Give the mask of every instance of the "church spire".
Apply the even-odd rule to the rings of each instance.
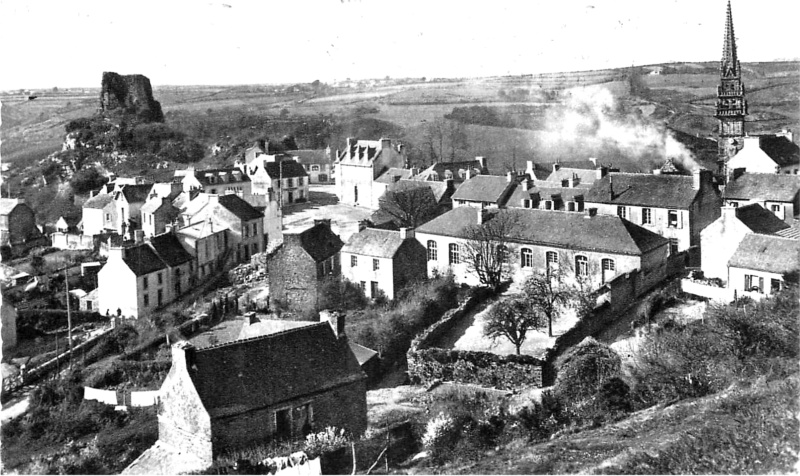
[[[730,0],[728,0],[724,40],[721,64],[721,73],[723,77],[738,77],[740,73],[739,61],[737,55]]]

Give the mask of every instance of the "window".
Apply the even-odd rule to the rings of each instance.
[[[679,243],[677,238],[669,238],[669,249],[670,255],[674,255],[678,253],[679,249]]]
[[[158,289],[157,292],[157,304],[159,307],[162,306],[163,302],[163,291],[162,289]]]
[[[144,308],[149,306],[149,294],[145,293],[143,297]]]
[[[771,279],[771,284],[770,291],[771,289],[771,294],[775,294],[781,290],[781,280],[777,279]],[[91,305],[90,301],[88,304]]]
[[[298,185],[301,186],[304,184],[304,179],[305,178],[301,177],[299,178],[298,179]]]
[[[523,208],[531,208],[531,200],[529,199],[523,199],[522,202]]]
[[[375,271],[379,270],[379,267],[380,263],[378,259],[373,259],[372,261],[372,265],[373,271]]]
[[[293,178],[289,178],[288,180],[287,178],[287,187],[293,187],[294,185],[294,180]]]
[[[432,240],[427,240],[427,257],[428,261],[438,261],[438,256],[437,243]]]
[[[370,285],[371,295],[372,298],[376,298],[379,294],[379,290],[378,283],[374,281],[371,281]]]
[[[364,281],[360,281],[359,284],[359,286],[362,292],[365,292],[366,288],[366,282]]]
[[[522,248],[521,253],[521,267],[533,267],[533,254],[531,249],[527,248]]]
[[[311,170],[312,172],[316,172],[320,171],[320,169],[319,165],[311,165]]]
[[[146,275],[143,279],[143,289],[145,289],[145,290],[149,288],[149,283],[148,278]]]
[[[618,216],[624,219],[627,219],[627,208],[624,206],[618,206],[617,208],[617,212]]]
[[[508,249],[504,244],[503,246],[502,244],[497,246],[497,255],[499,262],[504,264],[509,262],[508,261]]]
[[[458,244],[449,244],[449,264],[453,265],[454,264],[458,264],[460,261],[460,252]]]
[[[158,273],[157,275],[157,279],[158,285],[162,285],[163,283],[163,277],[162,273]]]
[[[248,227],[246,223],[242,228],[243,230],[243,236],[244,238],[248,238],[249,236],[249,225]]]
[[[579,255],[575,257],[575,270],[576,276],[588,276],[588,258],[585,256]]]
[[[206,260],[210,256],[209,249],[209,243],[206,239],[204,242],[205,254]]]
[[[652,224],[652,210],[649,208],[643,208],[642,211],[642,224]]]
[[[605,282],[615,274],[615,264],[614,260],[607,258],[601,260],[602,276],[602,281]]]
[[[668,227],[678,228],[679,226],[679,212],[676,210],[669,210],[668,213]]]
[[[778,204],[772,204],[771,206],[770,204],[770,209],[777,217],[782,219],[783,217],[781,206]]]
[[[745,275],[745,291],[755,292],[763,294],[764,284],[764,278],[754,275]]]
[[[557,269],[559,260],[557,252],[553,251],[547,251],[546,254],[546,266],[548,271]]]
[[[110,221],[111,219],[110,214],[108,213],[105,214],[105,219],[106,221]]]
[[[356,267],[358,263],[357,262],[357,256],[353,255],[351,255],[350,264],[351,267]]]
[[[736,208],[738,208],[738,202],[732,201],[730,203],[729,201],[729,206]]]
[[[252,254],[254,254],[258,253],[258,245],[257,243],[253,243],[251,247],[252,251]]]

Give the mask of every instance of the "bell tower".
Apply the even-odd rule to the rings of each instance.
[[[718,88],[718,94],[715,117],[718,121],[718,172],[724,176],[727,174],[726,163],[742,147],[745,134],[745,117],[747,113],[747,103],[745,99],[745,88],[742,82],[740,65],[737,55],[730,0],[727,5],[727,10],[722,57],[720,65],[721,82]]]

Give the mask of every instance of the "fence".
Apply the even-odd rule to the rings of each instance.
[[[434,343],[447,333],[468,313],[474,310],[478,304],[491,297],[492,293],[485,289],[479,289],[457,308],[449,311],[437,322],[412,341],[407,357],[409,377],[412,383],[427,385],[437,380],[444,380],[467,384],[474,384],[505,389],[510,389],[531,385],[542,386],[542,360],[533,357],[512,355],[502,356],[486,352],[450,350],[433,347]]]
[[[82,250],[95,250],[95,241],[93,236],[89,235],[82,235],[59,232],[55,232],[50,235],[52,246],[59,249]]]

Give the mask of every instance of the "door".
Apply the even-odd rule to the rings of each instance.
[[[356,186],[354,186],[354,203],[358,203],[358,187]]]
[[[288,203],[293,203],[293,193],[294,192],[290,191],[288,193]]]
[[[291,427],[292,425],[290,408],[276,411],[275,416],[276,421],[275,422],[275,437],[280,440],[287,439],[291,438]]]

